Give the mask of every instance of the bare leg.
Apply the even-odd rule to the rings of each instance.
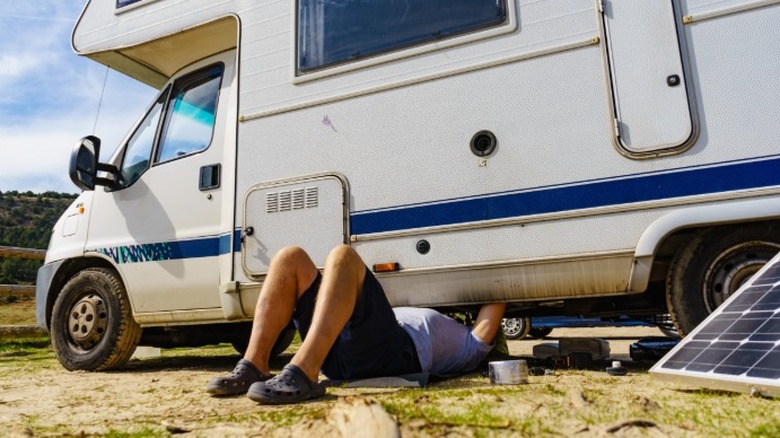
[[[485,342],[489,344],[493,342],[499,330],[505,309],[505,303],[493,303],[491,304],[486,304],[481,307],[473,327],[473,333]]]
[[[282,330],[290,323],[297,300],[305,292],[315,279],[317,274],[316,267],[304,250],[297,247],[286,247],[276,254],[269,268],[269,272],[262,287],[255,311],[252,331],[248,347],[244,357],[255,365],[263,374],[268,375],[270,371],[268,363],[271,350]]]
[[[366,267],[357,253],[350,247],[343,245],[332,250],[326,262],[322,282],[319,290],[311,325],[309,332],[301,347],[290,362],[299,367],[313,383],[318,380],[319,371],[330,349],[353,313],[358,297],[362,290]]]

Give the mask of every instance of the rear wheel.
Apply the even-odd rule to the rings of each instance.
[[[730,296],[735,292],[775,255],[780,251],[780,231],[776,224],[742,226],[725,232],[721,229],[712,229],[697,235],[675,256],[667,278],[667,305],[678,332],[683,336],[689,333]]]
[[[513,340],[525,338],[528,334],[531,327],[531,323],[530,318],[524,317],[517,317],[513,318],[506,318],[502,319],[502,329],[507,339]]]
[[[91,268],[80,272],[68,281],[55,301],[50,325],[52,344],[56,357],[66,369],[94,371],[113,369],[122,366],[129,360],[140,340],[141,328],[134,320],[124,285],[113,271],[103,268]]]

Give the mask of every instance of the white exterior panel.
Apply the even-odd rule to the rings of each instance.
[[[215,278],[226,291],[238,280],[244,314],[251,315],[258,284],[274,250],[289,244],[317,247],[318,265],[332,242],[346,238],[370,264],[397,261],[402,271],[381,276],[393,303],[416,305],[459,304],[492,300],[533,301],[641,292],[646,283],[636,275],[638,242],[646,249],[654,244],[645,232],[651,225],[681,209],[756,198],[773,199],[780,195],[777,171],[780,161],[780,80],[780,9],[775,2],[739,1],[621,2],[606,2],[608,41],[602,37],[600,3],[589,0],[512,1],[507,22],[441,43],[428,43],[300,75],[296,74],[296,1],[263,1],[156,0],[114,14],[113,2],[90,1],[74,33],[74,48],[99,60],[115,52],[136,56],[138,62],[158,60],[143,51],[166,46],[184,29],[197,29],[229,15],[238,19],[195,35],[202,37],[232,26],[238,50],[237,83],[230,91],[231,106],[224,122],[226,149],[218,153],[226,172],[236,178],[218,200],[224,206],[214,217],[220,224],[216,233],[230,242]],[[330,212],[321,235],[316,227],[302,239],[301,232],[312,218],[271,221],[264,226],[273,243],[249,240],[242,254],[237,233],[261,219],[253,209],[269,184],[322,174],[342,176],[346,193],[324,199]],[[473,155],[469,143],[475,132],[490,130],[498,140],[497,150],[485,158]],[[197,235],[178,231],[188,225],[197,230],[197,216],[185,216],[170,225],[172,238],[185,240]],[[626,151],[651,152],[640,159],[614,147],[615,115],[624,126],[618,129]],[[178,187],[151,188],[142,195],[177,200]],[[111,224],[94,234],[95,244],[122,225]],[[191,309],[220,305],[215,287],[213,295]],[[431,252],[420,255],[415,246],[423,238],[431,244]],[[150,208],[145,216],[163,224],[167,216]],[[670,88],[665,79],[674,72],[681,76],[681,85]],[[167,77],[170,64],[145,64]],[[623,15],[658,18],[637,24]],[[642,269],[650,270],[651,257],[642,253]]]

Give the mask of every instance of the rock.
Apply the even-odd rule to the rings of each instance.
[[[348,437],[365,436],[377,438],[397,438],[401,436],[396,420],[385,411],[377,400],[369,397],[346,397],[338,402],[328,414],[328,422],[332,424],[342,437]]]

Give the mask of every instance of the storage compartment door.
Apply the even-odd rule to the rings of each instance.
[[[248,192],[245,199],[242,252],[243,268],[248,276],[256,278],[267,273],[271,259],[281,248],[291,245],[300,246],[308,252],[318,267],[323,266],[327,255],[333,247],[346,241],[348,215],[346,210],[347,188],[346,181],[336,175],[324,175],[255,185]]]
[[[688,140],[692,138],[694,124],[692,120],[681,54],[680,39],[672,0],[657,1],[639,0],[604,0],[603,5],[603,17],[616,123],[616,134],[620,146],[630,154],[654,154],[661,150],[685,147]]]

